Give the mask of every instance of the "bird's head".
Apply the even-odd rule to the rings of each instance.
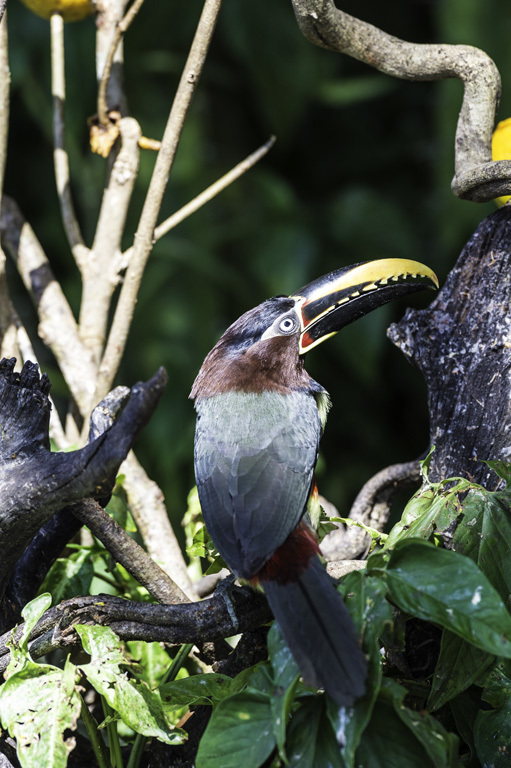
[[[361,316],[401,296],[427,288],[438,288],[438,280],[433,270],[418,262],[405,259],[381,259],[340,268],[311,282],[290,296],[277,296],[248,311],[229,327],[206,358],[192,389],[191,397],[206,396],[234,388],[256,392],[269,387],[275,389],[299,386],[303,369],[302,358],[304,354]]]

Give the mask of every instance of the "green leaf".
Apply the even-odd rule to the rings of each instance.
[[[480,567],[504,601],[508,605],[511,592],[511,562],[509,556],[511,545],[511,492],[507,490],[493,493],[478,487],[470,490],[463,502],[463,517],[458,526],[453,538],[453,549],[473,559]]]
[[[458,751],[458,738],[453,734],[446,731],[436,718],[423,712],[417,712],[404,705],[404,699],[407,693],[407,689],[390,679],[385,679],[382,684],[381,698],[392,702],[396,713],[403,723],[408,727],[415,737],[421,744],[424,750],[430,758],[435,768],[447,768],[454,765]]]
[[[511,463],[498,460],[486,460],[484,463],[495,471],[498,476],[506,482],[506,486],[511,486]]]
[[[417,712],[404,705],[404,698],[407,693],[406,689],[391,679],[384,679],[375,707],[373,715],[356,754],[355,765],[367,768],[428,768],[449,768],[456,765],[458,740],[455,735],[447,732],[433,716]]]
[[[372,570],[371,557],[368,561],[368,569],[383,573],[392,601],[410,615],[439,624],[455,633],[477,647],[493,654],[511,658],[511,618],[497,592],[472,560],[455,552],[438,548],[422,539],[399,541],[390,555],[385,571],[381,569],[381,560],[375,560],[377,568]]]
[[[440,484],[431,486],[425,485],[414,495],[405,508],[400,522],[393,527],[385,543],[385,550],[394,548],[398,541],[410,538],[420,538],[429,539],[433,533],[442,533],[455,521],[462,511],[459,496],[460,491],[465,490],[468,484],[467,480],[458,480],[455,486],[447,490]]]
[[[35,626],[43,614],[51,605],[52,598],[50,594],[45,593],[38,596],[24,606],[21,614],[25,621],[22,627],[20,639],[8,642],[11,653],[11,659],[5,671],[4,675],[7,680],[15,671],[19,671],[25,664],[32,661],[28,648],[28,643],[30,635]]]
[[[431,691],[427,704],[428,710],[433,711],[439,708],[463,691],[467,689],[493,661],[495,657],[480,649],[475,647],[454,633],[444,629],[442,635],[440,651],[432,681]]]
[[[109,627],[78,625],[75,628],[80,635],[84,648],[91,657],[91,662],[79,667],[96,690],[105,697],[108,703],[120,716],[125,724],[138,733],[149,737],[154,736],[169,744],[181,744],[185,738],[182,731],[175,729],[172,724],[166,717],[161,699],[158,691],[151,691],[144,682],[137,682],[129,678],[126,672],[122,671],[121,666],[129,666],[130,662],[124,654],[121,641]]]
[[[156,688],[166,673],[171,663],[171,658],[165,649],[157,642],[129,641],[126,645],[133,660],[138,661],[136,675],[145,681],[151,690]]]
[[[475,759],[474,730],[475,720],[480,709],[481,702],[479,693],[475,687],[457,696],[455,699],[451,700],[449,704],[458,732],[470,751],[471,759]],[[476,767],[479,768],[479,762]]]
[[[325,712],[325,696],[316,696],[307,699],[293,716],[289,726],[286,747],[288,762],[288,768],[345,768],[345,764],[330,721]]]
[[[499,709],[488,711],[480,711],[476,718],[474,728],[474,741],[477,754],[481,765],[493,768],[508,768],[511,763],[511,698]]]
[[[196,768],[254,768],[260,768],[270,755],[276,745],[270,700],[269,695],[253,691],[246,691],[227,698],[220,702],[214,711],[199,745],[196,760]]]
[[[381,579],[368,576],[366,572],[354,571],[347,575],[343,581],[342,591],[345,602],[357,630],[363,636],[363,646],[368,656],[368,674],[366,684],[366,694],[355,702],[354,706],[345,708],[341,711],[336,707],[329,705],[327,709],[335,733],[342,730],[343,738],[342,753],[347,765],[351,765],[363,733],[371,717],[382,679],[382,659],[379,639],[386,625],[392,622],[391,608],[386,599],[386,586]]]
[[[62,601],[76,596],[88,594],[94,573],[94,567],[92,562],[90,550],[86,549],[80,549],[65,558],[58,558],[53,564],[46,576],[39,592],[46,592],[51,593],[54,606]]]
[[[170,706],[174,707],[189,706],[201,704],[213,704],[221,701],[232,693],[232,686],[233,680],[229,677],[219,674],[201,674],[180,679],[160,686],[160,693],[165,702]]]
[[[17,740],[18,757],[23,768],[40,768],[45,765],[54,768],[64,768],[67,764],[68,755],[75,745],[74,739],[69,737],[64,741],[63,734],[67,729],[75,730],[81,706],[81,701],[75,689],[75,681],[76,668],[67,660],[63,670],[49,665],[40,665],[28,660],[22,669],[13,673],[0,689],[0,719],[3,727],[9,730],[10,735]],[[31,612],[31,619],[36,614]]]
[[[356,753],[355,765],[365,768],[418,768],[433,768],[433,764],[420,743],[409,729],[398,716],[392,704],[378,700],[375,705],[373,715],[369,724],[364,733],[364,737]]]
[[[300,676],[300,672],[278,625],[275,621],[268,634],[268,652],[273,671],[274,684],[272,694],[270,699],[274,732],[281,759],[286,760],[285,747],[287,725],[296,686]]]

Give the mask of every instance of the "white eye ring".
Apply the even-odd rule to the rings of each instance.
[[[297,321],[293,317],[287,316],[280,320],[278,327],[280,333],[287,334],[291,334],[296,330],[297,326]]]

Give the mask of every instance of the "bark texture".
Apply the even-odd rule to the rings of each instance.
[[[430,466],[430,479],[434,481],[453,476],[469,477],[491,490],[497,487],[499,480],[494,471],[483,462],[490,460],[511,461],[511,206],[506,206],[484,219],[463,250],[458,261],[435,300],[424,310],[408,310],[403,319],[389,328],[389,337],[421,372],[427,383],[431,445],[435,447]]]

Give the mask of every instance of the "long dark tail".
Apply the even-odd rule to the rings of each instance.
[[[316,554],[310,561],[308,566],[296,580],[280,584],[276,581],[264,580],[263,586],[270,606],[306,682],[325,689],[339,706],[348,706],[365,692],[367,664],[348,612],[330,577],[326,572]]]

